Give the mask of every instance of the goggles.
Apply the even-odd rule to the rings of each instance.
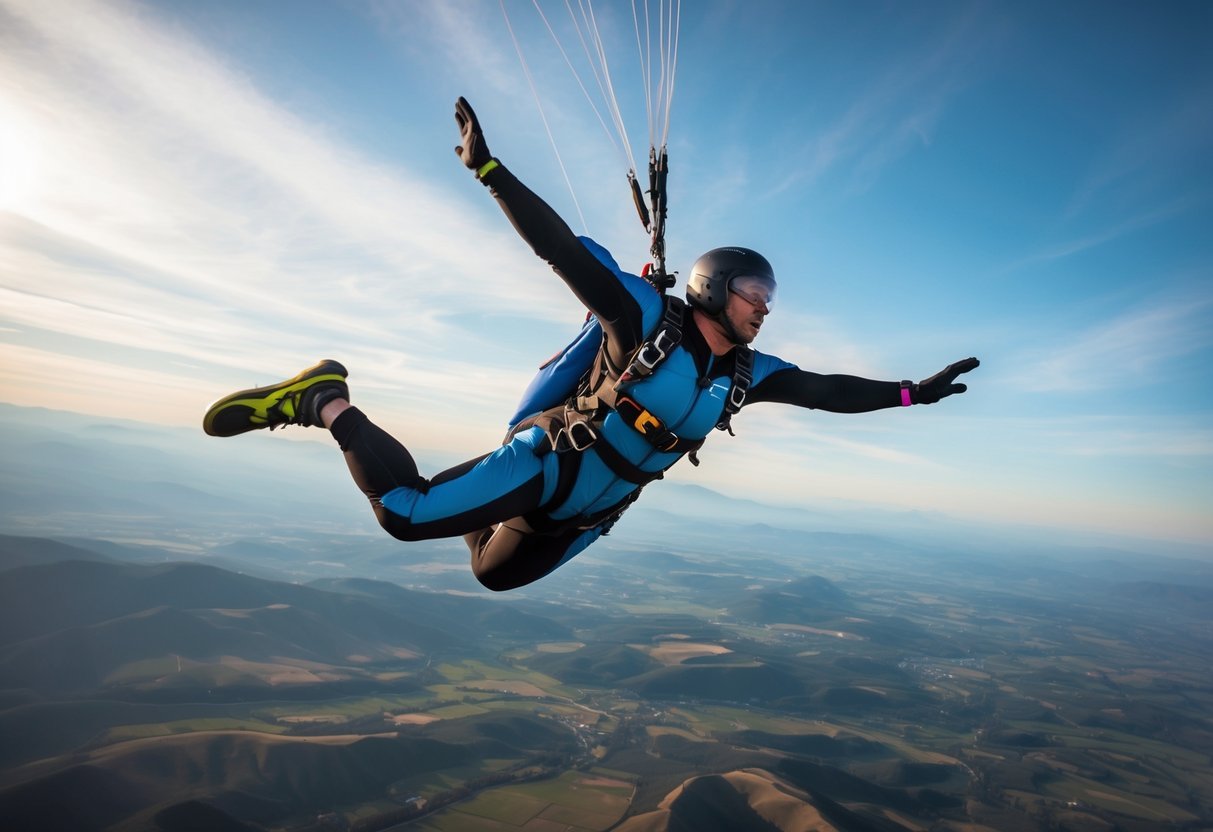
[[[753,275],[740,275],[729,280],[728,287],[729,291],[740,296],[753,306],[763,305],[770,306],[774,300],[776,285],[775,279],[769,277]]]

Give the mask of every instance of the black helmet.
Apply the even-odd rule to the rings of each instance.
[[[767,279],[774,285],[775,280],[772,267],[764,256],[748,248],[731,246],[714,249],[702,255],[694,264],[687,280],[686,295],[689,304],[713,316],[720,314],[725,308],[730,281],[734,278],[744,276],[754,276]]]

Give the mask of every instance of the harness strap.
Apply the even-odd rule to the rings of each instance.
[[[664,471],[652,472],[641,469],[625,457],[607,441],[600,437],[593,447],[604,464],[618,477],[634,484],[642,486],[664,477]]]
[[[521,516],[536,532],[549,534],[565,530],[573,520],[577,524],[585,524],[587,520],[579,516],[563,520],[554,520],[548,513],[563,504],[569,497],[576,482],[583,458],[581,453],[560,455],[557,483],[552,497],[546,503],[532,511]],[[544,454],[552,452],[549,445]]]
[[[686,304],[681,298],[665,294],[663,298],[663,317],[653,335],[638,347],[625,367],[620,369],[613,365],[606,349],[600,349],[589,372],[573,402],[574,409],[597,419],[603,418],[605,409],[616,409],[621,387],[626,383],[643,379],[651,375],[681,341]]]
[[[618,477],[641,487],[664,476],[664,472],[647,472],[636,466],[600,436],[587,416],[565,406],[558,406],[528,419],[527,424],[539,426],[549,438],[549,442],[538,447],[536,452],[541,456],[554,452],[560,455],[557,484],[550,499],[532,512],[523,515],[523,519],[538,533],[553,534],[572,528],[592,528],[605,521],[608,529],[639,494],[639,488],[621,502],[595,513],[556,520],[548,514],[567,500],[575,485],[583,460],[583,452],[592,447],[606,466]]]
[[[639,347],[622,373],[613,365],[605,348],[600,348],[579,392],[566,403],[527,419],[521,426],[539,425],[550,441],[537,453],[555,452],[561,455],[558,478],[552,497],[543,505],[522,518],[538,532],[550,534],[573,528],[592,528],[603,522],[608,530],[648,483],[664,477],[664,472],[644,471],[628,459],[600,435],[602,421],[611,409],[618,413],[625,423],[658,450],[669,453],[688,454],[692,464],[699,465],[696,453],[705,439],[685,440],[667,428],[662,420],[630,396],[619,393],[623,384],[649,377],[681,342],[686,305],[680,298],[665,295],[662,320],[652,337]],[[582,462],[582,452],[594,448],[602,462],[618,477],[639,487],[625,501],[593,514],[553,521],[548,512],[562,505],[572,493]],[[742,344],[734,352],[734,370],[722,414],[715,427],[733,433],[730,425],[732,416],[741,410],[753,378],[754,352]]]
[[[630,461],[601,436],[590,416],[565,406],[550,409],[536,417],[534,424],[539,425],[549,437],[549,449],[545,453],[553,451],[567,457],[572,451],[579,458],[581,453],[592,448],[597,451],[600,458],[615,475],[633,484],[642,485],[662,477],[664,473],[644,471]],[[555,506],[555,498],[546,505]]]
[[[693,454],[703,445],[704,440],[685,440],[670,431],[661,420],[629,396],[620,393],[624,384],[649,377],[681,342],[687,306],[682,299],[668,295],[663,298],[663,316],[654,334],[634,352],[626,368],[621,373],[612,365],[605,349],[600,349],[590,373],[579,392],[571,401],[571,408],[589,423],[600,424],[607,410],[615,410],[634,429],[659,451]],[[742,408],[753,377],[754,352],[746,346],[740,344],[734,353],[734,370],[722,414],[715,427],[733,434],[730,424],[732,416]],[[576,450],[581,445],[570,422],[566,433]],[[692,464],[698,464],[697,458],[691,457]]]
[[[523,515],[523,519],[537,532],[549,534],[563,530],[569,526],[568,520],[557,521],[552,519],[548,512],[562,505],[569,497],[576,483],[583,457],[581,453],[561,453],[556,484],[551,499],[534,510]],[[556,438],[562,435],[566,426],[564,420],[565,408],[560,406],[531,417],[524,422],[527,426],[538,425],[551,441],[537,445],[536,454],[541,457],[558,450]],[[579,522],[584,522],[581,517],[570,518]]]
[[[691,440],[681,438],[667,428],[660,418],[650,412],[629,396],[620,396],[616,402],[615,410],[625,422],[642,435],[652,445],[660,451],[675,453],[688,453],[698,450],[704,443],[705,439]]]
[[[629,364],[613,384],[613,391],[617,392],[621,385],[650,376],[681,341],[685,314],[686,303],[680,298],[670,295],[664,297],[663,318],[653,336],[640,346],[634,354]]]
[[[556,535],[571,529],[587,530],[601,526],[601,534],[606,535],[623,514],[639,496],[643,486],[635,490],[621,501],[607,508],[589,515],[579,515],[558,520],[552,518],[540,510],[526,514],[523,518],[537,534]]]
[[[716,425],[716,429],[728,431],[730,435],[734,435],[730,425],[732,417],[742,408],[753,377],[754,351],[741,344],[735,351],[735,365],[731,384],[721,418]]]

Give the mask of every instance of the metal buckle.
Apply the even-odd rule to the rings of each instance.
[[[668,356],[666,350],[677,343],[669,334],[669,330],[661,329],[654,341],[645,344],[637,355],[635,361],[650,371]],[[647,357],[649,350],[654,350],[657,354],[652,360]],[[662,344],[663,338],[672,343]]]
[[[653,444],[656,449],[665,452],[673,452],[679,441],[679,437],[671,431],[665,430],[662,435],[653,438]]]
[[[589,422],[578,420],[567,424],[562,431],[565,435],[572,450],[579,452],[584,451],[592,446],[598,440],[598,435]],[[579,445],[575,432],[578,427],[582,428],[586,437],[583,442]]]
[[[730,392],[729,396],[728,405],[736,410],[740,410],[746,398],[746,388],[734,385]]]

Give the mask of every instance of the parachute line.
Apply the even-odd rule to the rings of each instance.
[[[611,130],[607,125],[593,99],[572,62],[548,19],[539,4],[539,0],[532,0],[536,10],[573,75],[578,85],[597,118],[613,148],[623,156],[624,152]],[[625,166],[631,166],[632,160],[625,158]]]
[[[649,42],[649,17],[647,0],[644,1],[645,23],[645,42],[641,44],[639,19],[636,10],[636,0],[632,0],[632,11],[640,64],[641,76],[645,94],[646,116],[649,133],[649,144],[653,144],[655,138],[654,133],[651,75],[651,52]]]
[[[589,32],[597,53],[601,68],[606,91],[606,97],[618,130],[630,160],[636,159],[627,136],[627,131],[614,89],[609,67],[606,50],[594,13],[592,0],[579,0],[579,6],[584,2],[583,11],[583,17],[588,10],[587,24]]]
[[[663,75],[667,78],[664,108],[664,125],[661,137],[661,147],[665,147],[668,141],[670,127],[673,96],[676,71],[680,24],[681,0],[672,0],[670,7],[670,14],[669,41],[666,52],[667,60],[663,68]]]
[[[667,147],[670,134],[681,21],[681,0],[630,0],[633,25],[644,98],[649,141],[648,190],[643,192],[636,176],[636,159],[611,74],[607,45],[599,26],[593,0],[562,0],[601,98],[597,103],[574,62],[539,0],[532,0],[532,4],[615,150],[623,156],[628,172],[629,185],[641,222],[652,237],[651,251],[659,284],[665,287],[673,284],[673,278],[665,272],[665,221],[668,205],[667,185],[668,167]],[[507,26],[561,170],[584,227],[586,223],[542,105],[535,82],[507,13],[504,0],[500,0]]]
[[[583,230],[588,234],[588,226],[559,151],[542,106],[533,78],[514,31],[505,6],[505,0],[500,0],[501,8],[506,25],[536,103],[540,116],[554,153],[580,219]]]

